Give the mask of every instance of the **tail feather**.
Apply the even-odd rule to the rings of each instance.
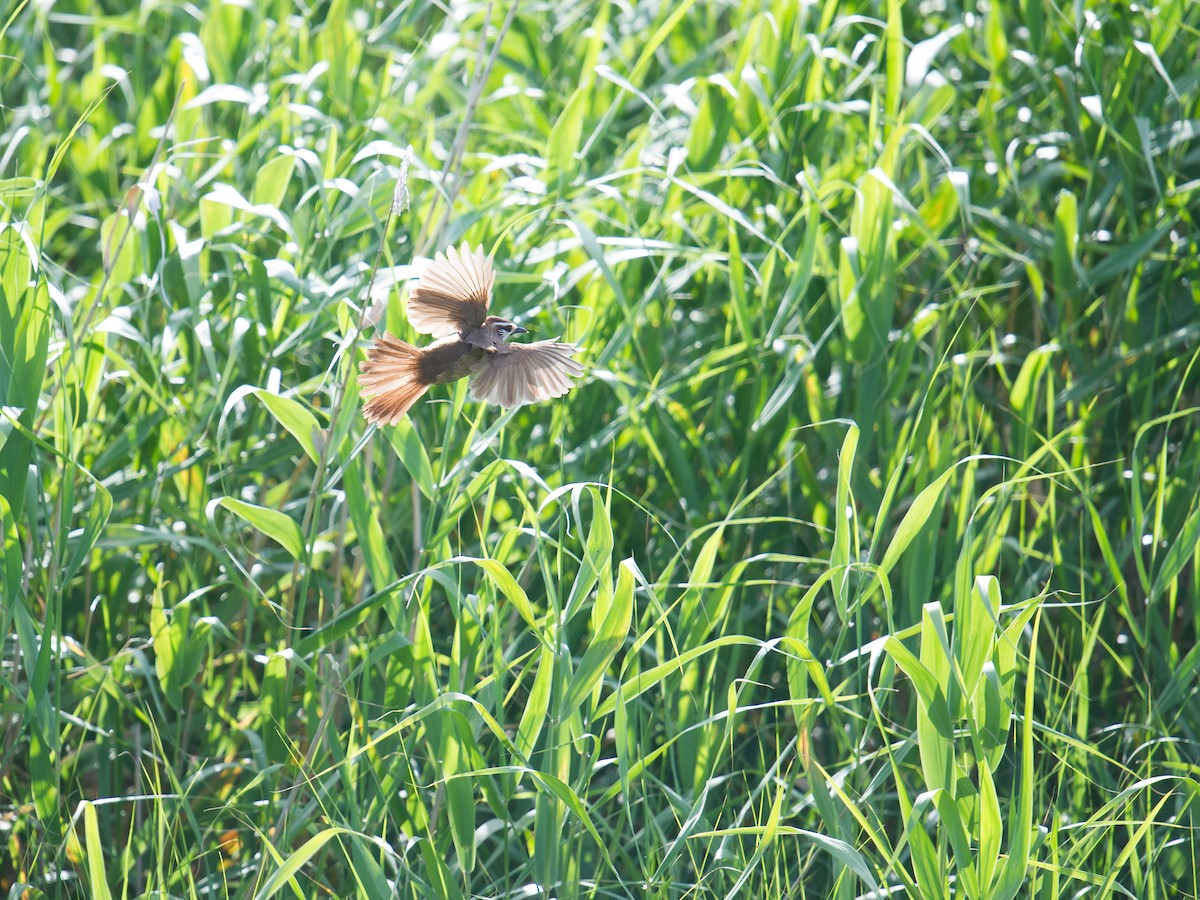
[[[430,386],[420,379],[420,350],[385,333],[368,351],[367,359],[360,365],[359,384],[361,392],[370,398],[363,408],[364,415],[369,422],[380,424],[396,424]]]

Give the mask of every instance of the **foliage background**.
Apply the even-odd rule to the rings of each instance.
[[[1195,897],[1200,429],[1197,214],[1200,210],[1200,7],[1186,3],[845,2],[441,4],[93,2],[19,2],[0,19],[0,512],[2,524],[0,886],[12,896],[772,896]],[[353,373],[373,330],[359,327],[372,300],[387,303],[382,326],[409,338],[402,302],[415,258],[464,239],[496,251],[499,307],[541,334],[583,343],[590,372],[564,401],[502,412],[441,389],[395,429],[365,428]]]

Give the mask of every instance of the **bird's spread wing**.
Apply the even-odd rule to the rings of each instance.
[[[573,385],[569,376],[577,376],[583,373],[583,366],[572,356],[580,349],[572,344],[553,341],[543,341],[530,344],[507,344],[490,353],[471,370],[470,393],[475,399],[505,407],[510,407],[564,395]]]
[[[481,326],[484,321],[495,279],[491,258],[479,247],[472,251],[464,241],[460,249],[449,247],[444,255],[440,252],[420,277],[407,302],[408,320],[417,331],[439,337],[468,332]]]

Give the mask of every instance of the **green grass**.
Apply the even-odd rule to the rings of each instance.
[[[0,709],[0,890],[13,897],[866,897],[1200,897],[1199,783],[1200,471],[1200,7],[1178,0],[1150,4],[676,3],[368,4],[96,3],[20,3],[0,20]],[[368,429],[353,375],[374,330],[359,327],[374,298],[388,301],[380,326],[411,339],[402,303],[413,259],[464,239],[496,251],[497,305],[536,333],[581,342],[589,372],[564,400],[506,411],[469,402],[463,385],[435,390],[398,428]]]

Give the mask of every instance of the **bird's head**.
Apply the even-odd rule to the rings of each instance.
[[[516,335],[528,333],[528,330],[506,319],[495,316],[488,316],[483,325],[484,329],[491,332],[495,340],[495,344],[501,343]]]

